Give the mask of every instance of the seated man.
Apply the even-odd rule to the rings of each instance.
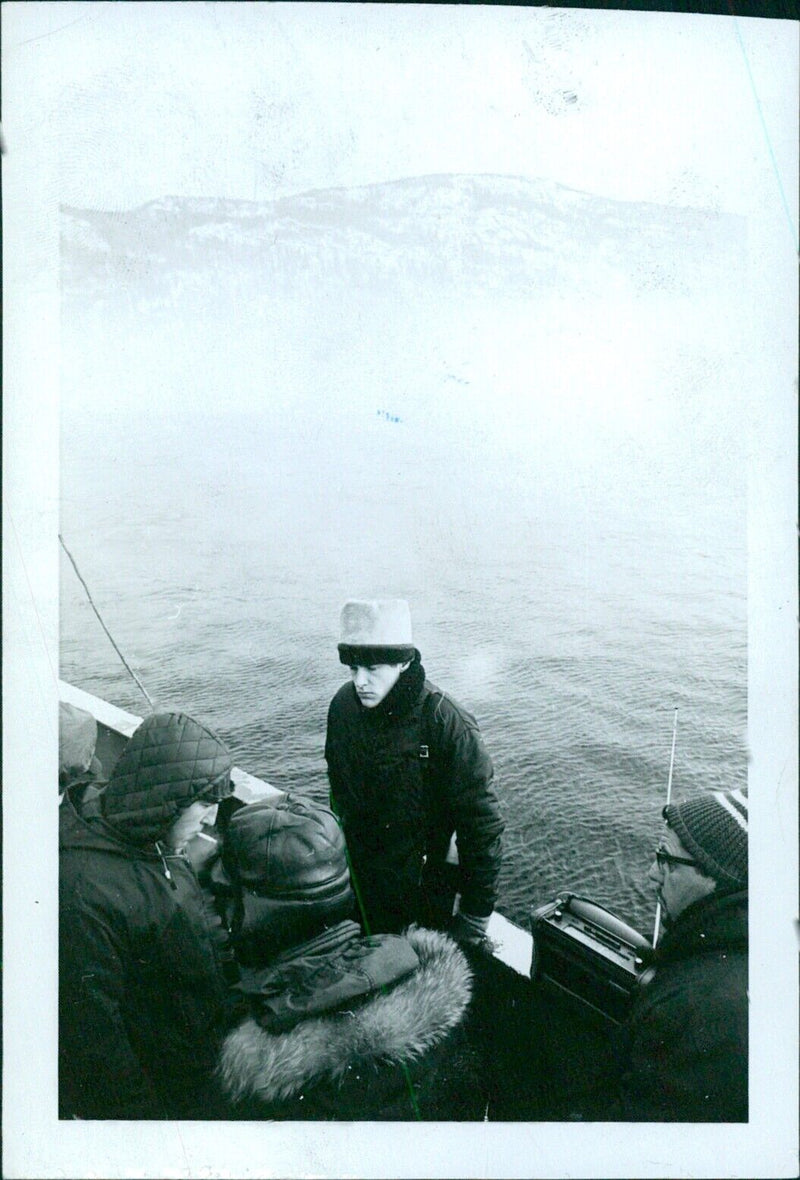
[[[746,794],[737,792],[711,792],[664,808],[667,830],[649,875],[657,886],[667,931],[654,953],[652,977],[644,983],[618,1041],[622,1062],[622,1117],[628,1120],[745,1122],[748,1117],[748,955],[747,951],[748,809]]]
[[[218,801],[230,795],[231,756],[222,742],[205,727],[179,712],[151,715],[135,730],[106,785],[79,783],[66,791],[60,810],[59,1114],[61,1118],[106,1119],[201,1118],[219,1116],[212,1077],[220,1041],[228,1026],[230,998],[220,956],[221,926],[215,933],[200,885],[185,849],[204,823],[213,823]]]
[[[413,927],[403,935],[363,936],[356,921],[343,835],[331,811],[296,797],[279,801],[261,800],[233,813],[225,833],[221,863],[233,894],[231,930],[241,966],[240,989],[249,999],[251,1014],[224,1042],[219,1069],[225,1095],[241,1118],[379,1120],[482,1118],[483,1106],[477,1083],[470,1071],[472,1056],[460,1034],[471,991],[471,973],[460,949],[445,933]],[[216,873],[216,889],[224,888],[225,880]]]

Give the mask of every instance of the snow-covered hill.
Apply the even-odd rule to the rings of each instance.
[[[213,287],[241,281],[243,269],[278,289],[342,283],[368,289],[396,282],[405,291],[431,283],[457,286],[465,295],[471,290],[529,294],[570,285],[588,294],[602,295],[607,283],[622,283],[633,292],[683,293],[722,281],[743,241],[743,221],[710,211],[614,201],[565,188],[551,181],[492,175],[446,175],[421,177],[362,187],[314,191],[268,203],[167,197],[121,213],[64,207],[62,214],[62,273],[66,292],[100,300],[126,292],[159,302],[173,289],[184,292],[213,277]]]

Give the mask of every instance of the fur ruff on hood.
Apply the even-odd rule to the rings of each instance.
[[[461,1022],[470,1001],[473,977],[463,954],[453,940],[441,932],[411,926],[405,934],[421,961],[417,970],[389,990],[374,993],[355,1010],[336,1011],[306,1020],[285,1034],[269,1034],[251,1016],[224,1040],[217,1071],[225,1093],[235,1102],[253,1098],[269,1104],[287,1101],[308,1087],[329,1080],[337,1081],[351,1068],[370,1061],[398,1065],[412,1063],[437,1045]]]

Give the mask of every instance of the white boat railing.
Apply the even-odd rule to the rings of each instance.
[[[59,680],[59,699],[93,715],[98,724],[110,733],[125,739],[129,738],[141,722],[142,718],[117,707],[63,680]],[[529,977],[532,952],[532,935],[495,911],[490,918],[488,934],[494,945],[495,958],[522,976]],[[283,795],[279,789],[236,766],[232,768],[231,778],[236,796],[246,802],[252,802],[259,798]]]

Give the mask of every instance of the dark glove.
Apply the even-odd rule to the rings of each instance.
[[[459,910],[453,917],[450,927],[450,934],[458,943],[464,946],[483,950],[490,954],[494,949],[494,945],[488,936],[487,931],[490,915],[483,917],[472,915]]]

